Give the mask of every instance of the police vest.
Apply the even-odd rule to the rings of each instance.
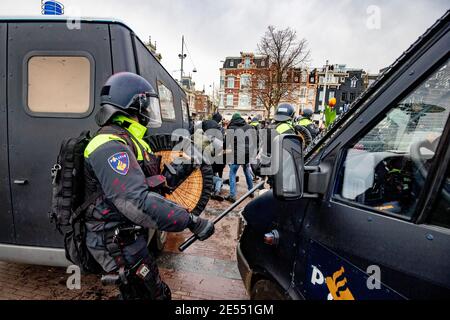
[[[298,121],[298,125],[306,127],[311,124],[313,124],[313,123],[310,119],[306,118],[303,118]]]
[[[287,133],[285,132],[292,130],[290,131],[295,131],[295,130],[291,124],[289,123],[284,122],[280,124],[276,127],[276,130],[278,134],[282,134]]]
[[[124,129],[132,136],[131,139],[134,145],[134,149],[136,150],[136,158],[139,162],[144,160],[144,153],[142,147],[147,153],[152,153],[151,149],[147,142],[143,140],[143,138],[147,130],[146,126],[143,126],[137,122],[126,117],[122,115],[114,117],[113,123],[114,123],[122,127],[124,122],[130,123],[129,127]],[[112,140],[119,141],[127,145],[130,145],[125,139],[116,134],[112,133],[100,133],[95,136],[89,143],[86,148],[84,152],[84,157],[87,158],[98,148],[102,145]]]

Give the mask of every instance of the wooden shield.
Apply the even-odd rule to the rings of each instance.
[[[194,169],[192,173],[169,195],[166,196],[166,198],[177,203],[182,206],[189,209],[189,211],[195,215],[199,215],[205,208],[210,198],[213,188],[213,171],[210,165],[203,164],[198,168]],[[164,163],[171,163],[176,158],[182,157],[189,158],[189,155],[187,155],[181,151],[173,151],[173,149],[180,141],[171,141],[171,135],[167,134],[161,134],[148,137],[147,140],[154,154],[162,156],[161,167],[162,170]]]

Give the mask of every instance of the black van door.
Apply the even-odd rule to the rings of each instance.
[[[450,74],[450,61],[448,53],[448,32],[412,64],[405,67],[404,72],[361,113],[324,151],[322,162],[334,165],[334,174],[323,202],[311,201],[308,211],[303,232],[307,240],[307,253],[302,263],[305,267],[304,277],[300,280],[303,293],[308,299],[370,299],[437,298],[448,297],[450,290],[450,233],[447,225],[426,222],[426,213],[432,214],[430,198],[439,178],[446,172],[448,160],[449,126],[450,107],[448,103]],[[439,207],[447,209],[444,215],[448,213],[448,202]]]
[[[14,230],[14,224],[11,206],[11,199],[9,175],[8,154],[7,110],[7,97],[6,93],[7,85],[7,67],[6,62],[7,48],[6,44],[7,34],[7,27],[6,23],[0,23],[0,242],[5,243],[14,243],[15,239]]]
[[[10,176],[17,244],[57,247],[63,245],[60,236],[49,222],[48,213],[51,200],[51,187],[50,170],[56,159],[61,141],[65,138],[77,136],[85,129],[95,130],[96,126],[93,117],[94,106],[99,104],[99,92],[102,85],[112,73],[108,24],[81,23],[81,29],[69,29],[65,21],[45,22],[30,22],[9,23],[8,44],[8,128],[10,163]]]

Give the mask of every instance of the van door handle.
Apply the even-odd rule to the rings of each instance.
[[[28,180],[27,182],[27,179],[16,179],[15,181],[14,179],[14,184],[20,185],[24,185],[27,184]]]

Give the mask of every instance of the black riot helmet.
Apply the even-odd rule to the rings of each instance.
[[[278,122],[288,121],[293,119],[295,112],[295,111],[294,107],[290,104],[286,103],[281,103],[283,104],[279,104],[277,108],[274,116],[274,120]]]
[[[150,127],[157,127],[161,126],[161,119],[158,95],[148,81],[142,77],[136,74],[128,72],[121,72],[113,75],[107,80],[101,91],[101,105],[102,107],[96,116],[97,123],[101,126],[105,124],[111,119],[113,115],[120,114],[127,116],[136,116],[142,125]]]
[[[305,108],[303,111],[303,117],[310,119],[313,115],[313,110],[309,108]]]

